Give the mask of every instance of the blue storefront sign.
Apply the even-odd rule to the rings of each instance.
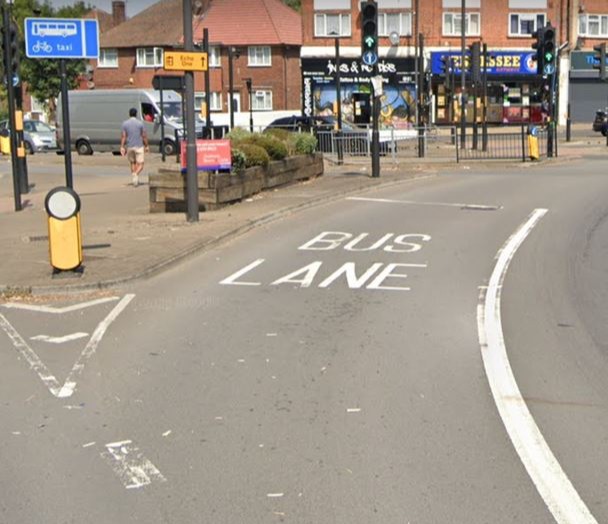
[[[537,75],[537,66],[534,52],[511,51],[507,50],[503,51],[489,51],[487,69],[488,75]],[[449,52],[435,52],[431,53],[431,72],[436,75],[443,74],[443,70],[442,57],[446,56],[450,58],[456,73],[460,75],[462,58],[460,52],[456,51]],[[468,67],[469,55],[465,55],[465,66]],[[482,57],[482,71],[483,69],[483,55]]]

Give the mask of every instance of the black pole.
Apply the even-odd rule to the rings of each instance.
[[[15,211],[22,211],[20,179],[17,158],[17,136],[15,130],[15,107],[14,92],[12,84],[12,78],[10,78],[10,74],[5,72],[7,80],[6,84],[8,97],[9,126],[10,130],[9,139],[11,151],[11,161],[13,177],[14,203]],[[2,9],[3,21],[5,70],[10,70],[11,56],[10,40],[9,36],[10,30],[10,16],[7,5],[2,5]]]
[[[372,112],[373,116],[372,121],[372,146],[371,150],[372,158],[372,177],[380,177],[379,141],[379,97],[376,96],[375,90],[372,84],[372,91],[373,97]],[[375,68],[375,69],[377,73],[377,68]]]
[[[187,218],[188,222],[198,222],[199,218],[198,185],[198,174],[196,154],[196,140],[194,98],[194,75],[193,71],[186,71],[184,76],[186,119],[186,134],[187,138],[186,149],[186,158],[187,174],[186,178],[187,186]],[[183,0],[183,22],[184,48],[186,52],[194,50],[192,19],[192,0]]]
[[[567,107],[567,111],[566,132],[566,141],[569,142],[571,141],[571,105],[572,104],[568,103]]]
[[[461,132],[461,147],[466,148],[466,75],[465,60],[466,38],[466,0],[461,0],[461,98],[460,106],[461,110],[460,118]]]
[[[61,83],[62,113],[63,136],[64,146],[64,160],[66,180],[66,186],[73,189],[72,157],[71,156],[71,136],[69,114],[69,104],[68,85],[66,65],[65,59],[60,59]]]
[[[233,95],[234,86],[233,83],[233,50],[232,46],[228,46],[229,71],[229,104],[230,126],[231,131],[234,127],[234,118]]]
[[[335,51],[336,73],[336,92],[337,114],[337,129],[336,138],[338,165],[343,165],[343,154],[342,131],[342,115],[341,92],[341,73],[340,68],[341,64],[340,57],[340,49],[339,38],[335,38]]]
[[[213,138],[212,131],[211,113],[210,106],[211,101],[210,82],[210,77],[209,66],[204,73],[205,101],[206,106],[205,115],[206,138]],[[208,28],[203,28],[203,50],[209,58],[209,50],[210,46],[209,39],[209,33]]]
[[[165,143],[165,136],[164,113],[164,104],[163,93],[164,89],[163,84],[163,76],[159,76],[160,100],[160,107],[161,111],[160,116],[161,141],[161,156],[162,162],[166,162],[165,146],[164,141]],[[179,143],[176,143],[176,148],[179,147]]]
[[[425,130],[422,125],[421,111],[422,107],[422,101],[424,85],[424,35],[420,33],[417,38],[417,51],[419,54],[416,58],[417,89],[416,98],[416,124],[418,131],[418,157],[423,158],[425,155]]]
[[[488,142],[487,113],[488,82],[488,76],[487,72],[488,64],[488,59],[487,44],[483,43],[483,57],[484,63],[482,81],[482,94],[483,98],[482,119],[482,150],[487,152]]]
[[[415,48],[415,74],[417,79],[421,74],[421,64],[418,57],[422,55],[420,51],[420,39],[422,36],[419,32],[419,0],[415,0],[414,8],[415,22],[414,30]],[[416,127],[420,128],[421,124],[420,117],[420,94],[417,92],[415,111]],[[420,144],[419,146],[419,157],[420,155]],[[416,81],[418,86],[418,80]]]

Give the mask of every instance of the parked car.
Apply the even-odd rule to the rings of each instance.
[[[41,122],[28,120],[24,120],[24,146],[27,154],[33,154],[36,152],[52,150],[57,148],[55,130],[49,126]],[[9,120],[4,120],[0,122],[0,132],[9,132]],[[38,128],[38,124],[43,124],[39,127],[40,131],[36,131]],[[31,125],[32,121],[35,125]]]
[[[593,131],[597,132],[601,132],[603,136],[608,136],[608,110],[597,110],[594,118],[593,125]]]

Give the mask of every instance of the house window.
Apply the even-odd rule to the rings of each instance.
[[[271,48],[268,46],[250,46],[248,49],[248,66],[271,66]]]
[[[137,48],[136,62],[136,66],[141,68],[150,67],[163,67],[163,48],[152,47],[154,48]]]
[[[255,90],[252,95],[252,110],[272,110],[272,91],[268,90]]]
[[[351,37],[351,14],[335,14],[315,13],[314,24],[315,25],[314,30],[315,37]]]
[[[443,36],[460,36],[461,34],[462,18],[461,13],[444,12],[443,17]],[[465,20],[465,34],[468,36],[480,36],[480,13],[466,13]]]
[[[396,31],[400,36],[411,35],[411,13],[378,13],[378,34],[381,36],[387,36]]]
[[[99,49],[98,68],[118,68],[118,50],[115,48],[109,48],[107,49]]]
[[[509,18],[509,36],[521,36],[526,37],[531,35],[541,27],[545,26],[546,14],[522,13],[510,13]]]
[[[594,37],[608,37],[608,15],[592,15],[589,14],[585,15],[579,15],[579,33],[581,36]]]
[[[219,46],[210,46],[208,56],[209,67],[221,67],[221,54]]]
[[[212,92],[210,98],[210,111],[222,111],[221,96],[221,92]],[[205,100],[205,92],[195,92],[195,111],[200,114],[201,108]]]

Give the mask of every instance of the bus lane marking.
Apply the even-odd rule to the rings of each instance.
[[[162,482],[166,482],[166,479],[152,462],[145,457],[138,447],[136,447],[130,439],[122,441],[105,444],[106,451],[101,453],[102,458],[108,463],[123,485],[127,489],[138,489],[148,485],[155,481]]]
[[[480,297],[477,309],[478,337],[485,371],[497,409],[513,445],[528,474],[552,515],[559,524],[598,524],[573,486],[549,447],[531,414],[516,382],[508,357],[504,339],[501,318],[501,294],[507,270],[517,250],[548,210],[536,209],[530,216],[506,242],[498,253],[496,263],[487,288],[481,288]]]

